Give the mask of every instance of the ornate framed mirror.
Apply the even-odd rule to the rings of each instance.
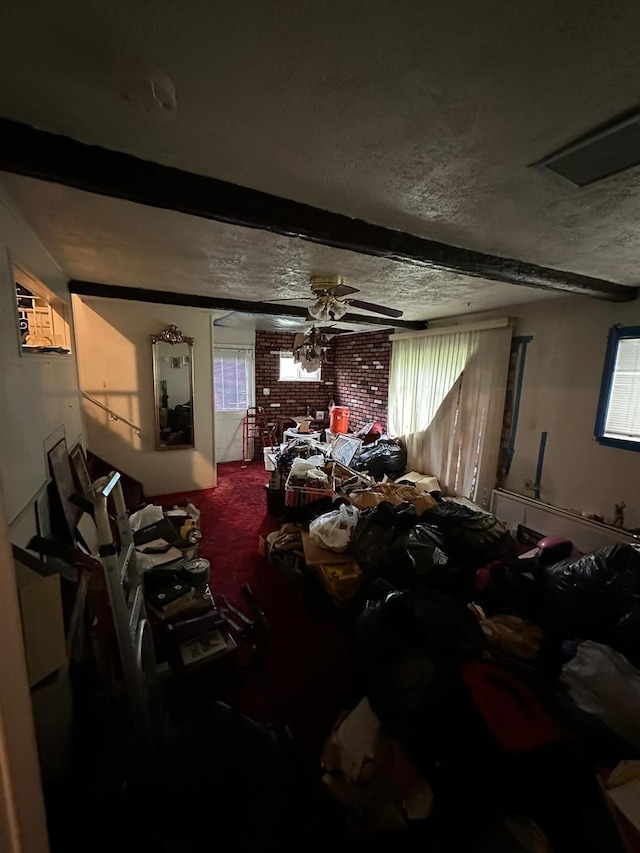
[[[194,448],[193,396],[193,338],[186,336],[174,325],[169,325],[164,331],[151,337],[156,435],[156,449],[162,450]]]

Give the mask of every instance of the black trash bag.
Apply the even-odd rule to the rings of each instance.
[[[397,534],[395,523],[396,518],[393,507],[390,503],[384,502],[375,507],[360,512],[358,524],[352,536],[350,550],[356,561],[367,576],[374,578],[378,576],[380,568],[386,559],[390,547]]]
[[[619,620],[616,625],[614,640],[612,645],[632,663],[636,668],[640,668],[640,599]]]
[[[422,521],[436,525],[442,529],[445,535],[446,551],[452,560],[477,567],[515,553],[515,541],[504,523],[491,514],[471,509],[467,506],[450,501],[443,501],[422,515]]]
[[[640,651],[634,651],[632,638],[640,635],[640,551],[631,545],[619,543],[575,559],[568,559],[546,568],[544,576],[545,590],[545,621],[548,629],[567,638],[581,637],[609,645],[617,649],[623,644],[628,654],[631,645],[631,655],[637,664]]]
[[[478,570],[476,574],[477,584],[474,597],[474,601],[481,605],[487,616],[506,614],[518,616],[539,625],[544,611],[544,584],[537,565],[533,565],[531,560],[516,560],[499,561]]]
[[[393,591],[378,601],[368,601],[356,624],[356,636],[367,683],[368,694],[377,712],[384,717],[391,717],[398,713],[414,711],[420,707],[434,681],[448,672],[455,671],[463,661],[481,658],[486,647],[486,642],[479,622],[468,608],[446,595],[405,590],[401,592]]]
[[[418,523],[406,530],[399,532],[391,544],[386,559],[384,560],[382,577],[401,588],[411,588],[423,584],[435,590],[446,578],[449,560],[445,552],[445,547],[441,531],[435,526],[422,523]]]
[[[381,481],[386,474],[389,479],[395,479],[406,470],[407,458],[407,451],[396,442],[387,438],[382,438],[367,447],[360,455],[356,462],[352,463],[354,469],[360,471],[366,471],[377,481]]]

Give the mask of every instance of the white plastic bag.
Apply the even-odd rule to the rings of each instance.
[[[358,509],[352,506],[341,505],[339,509],[323,514],[311,522],[309,532],[312,542],[318,546],[338,552],[346,550],[349,546],[353,532],[358,522]]]
[[[562,667],[561,683],[566,686],[573,701],[582,709],[598,718],[635,746],[640,747],[640,672],[631,665],[624,656],[607,646],[591,641],[583,641],[578,647],[576,656]]]
[[[129,520],[132,531],[135,532],[142,528],[158,522],[162,520],[164,516],[162,507],[157,505],[147,504],[147,505],[131,514]]]

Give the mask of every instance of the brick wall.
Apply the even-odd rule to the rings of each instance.
[[[348,406],[350,410],[350,427],[356,431],[369,421],[376,420],[381,422],[385,432],[387,427],[389,373],[391,353],[390,330],[350,335],[339,335],[333,338],[330,357],[334,364],[335,375],[334,386],[334,398],[336,405]]]
[[[264,407],[267,414],[272,414],[274,418],[284,418],[288,416],[304,414],[308,405],[313,411],[320,410],[327,412],[329,402],[334,396],[334,376],[333,365],[322,365],[322,382],[303,382],[279,381],[279,356],[271,352],[292,351],[295,334],[290,333],[256,331],[255,347],[256,405]],[[270,388],[270,393],[267,397],[263,393],[264,388]],[[284,428],[295,425],[291,421]]]

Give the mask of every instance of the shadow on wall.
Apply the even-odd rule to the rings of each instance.
[[[211,355],[211,327],[209,314],[195,309],[171,308],[117,300],[92,300],[90,305],[81,300],[75,302],[80,388],[141,428],[141,437],[137,436],[132,428],[119,421],[111,421],[107,413],[85,398],[83,404],[89,450],[142,482],[146,494],[157,494],[212,487],[215,483],[215,466],[213,446],[213,369]],[[194,449],[174,449],[158,451],[156,447],[151,337],[170,323],[175,323],[185,333],[194,337]]]
[[[93,452],[116,469],[128,474],[142,483],[145,495],[178,492],[210,487],[205,485],[199,485],[197,481],[199,470],[207,461],[199,451],[174,449],[158,451],[155,447],[155,434],[137,436],[132,428],[120,421],[110,420],[108,414],[94,407],[97,415],[85,408],[85,421],[88,449]],[[151,445],[148,450],[141,447],[143,442]],[[93,406],[90,402],[86,401],[88,406]],[[173,488],[166,490],[168,484]]]

